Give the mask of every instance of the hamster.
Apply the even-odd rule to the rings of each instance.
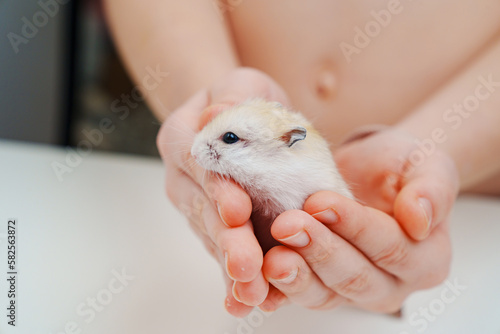
[[[321,190],[330,190],[352,199],[352,194],[337,169],[326,141],[301,114],[289,111],[279,103],[258,99],[251,99],[225,110],[212,119],[195,137],[191,150],[191,154],[195,161],[205,169],[232,179],[246,191],[252,200],[252,222],[258,221],[268,226],[268,231],[275,218],[284,211],[292,209],[302,209],[305,201],[310,195]]]

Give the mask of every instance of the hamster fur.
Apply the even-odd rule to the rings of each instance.
[[[252,201],[253,213],[271,224],[280,213],[292,209],[302,209],[305,201],[311,194],[321,190],[330,190],[352,199],[352,194],[337,169],[326,141],[301,114],[289,111],[280,104],[259,99],[251,99],[223,111],[207,124],[195,137],[191,152],[195,160],[205,169],[233,179],[248,193]]]

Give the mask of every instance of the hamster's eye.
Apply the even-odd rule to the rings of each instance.
[[[235,134],[231,132],[228,132],[223,135],[222,139],[225,143],[230,144],[236,143],[239,139]]]

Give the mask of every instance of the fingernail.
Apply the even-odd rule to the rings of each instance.
[[[432,206],[429,200],[425,198],[419,198],[418,201],[427,224],[424,233],[423,238],[424,238],[428,235],[432,221]]]
[[[297,233],[291,236],[281,239],[277,240],[293,247],[303,247],[307,246],[310,242],[311,241],[309,235],[303,230],[302,230]]]
[[[315,218],[323,223],[330,224],[334,224],[338,222],[339,221],[339,217],[337,213],[331,208],[329,208],[325,210],[312,215]]]
[[[225,252],[224,255],[225,262],[225,266],[226,272],[229,277],[230,278],[235,281],[236,280],[233,276],[229,269],[228,262],[229,259],[228,252]]]
[[[236,282],[237,284],[236,280],[233,284],[232,291],[233,296],[238,302],[242,303],[241,299],[240,298],[236,289]]]
[[[221,209],[219,204],[217,201],[216,204],[218,212],[219,215],[221,220],[226,227],[230,227],[225,221],[221,213]]]
[[[293,282],[296,278],[298,274],[298,268],[296,268],[289,273],[289,275],[283,278],[279,279],[271,278],[271,281],[275,283],[282,284],[289,284]]]

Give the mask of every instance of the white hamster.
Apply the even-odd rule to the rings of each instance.
[[[302,209],[305,201],[311,194],[321,190],[330,190],[352,199],[353,197],[348,187],[338,172],[326,141],[301,114],[289,111],[280,104],[259,99],[251,99],[227,109],[216,116],[196,135],[190,154],[205,169],[229,177],[242,186],[251,198],[253,207],[252,216],[256,216],[270,225],[279,214],[289,209]]]

